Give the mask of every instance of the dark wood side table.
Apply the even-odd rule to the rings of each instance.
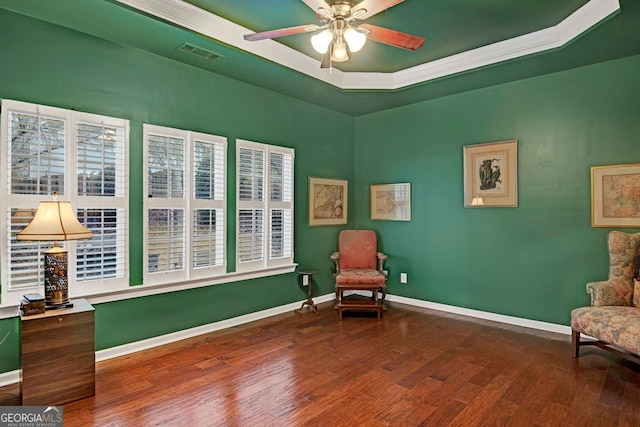
[[[313,275],[319,274],[320,272],[319,270],[307,269],[298,270],[298,274],[302,276],[302,282],[303,286],[307,286],[308,290],[308,296],[307,300],[303,302],[300,308],[295,310],[296,313],[299,313],[305,305],[309,305],[316,314],[318,314],[317,306],[315,304],[312,299],[312,282]]]
[[[38,406],[61,405],[68,402],[95,395],[95,316],[94,308],[85,299],[73,300],[74,307],[56,310],[49,310],[44,313],[20,317],[21,387],[21,404]]]

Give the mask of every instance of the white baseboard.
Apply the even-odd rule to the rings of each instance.
[[[96,362],[98,362],[148,349],[204,334],[248,323],[291,311],[300,307],[303,301],[300,301],[220,321],[184,330],[97,351],[96,356]],[[504,315],[431,302],[417,299],[388,294],[386,298],[389,302],[394,302],[451,313],[540,330],[570,335],[572,330],[567,326]],[[0,387],[19,382],[20,378],[20,370],[0,373]],[[335,294],[331,293],[314,298],[315,304],[335,300]],[[370,296],[370,293],[362,293],[362,295]]]
[[[539,330],[568,335],[571,335],[571,328],[568,326],[545,322],[510,316],[460,307],[437,303],[427,301],[388,294],[386,299],[391,302],[395,302],[425,308],[451,313],[492,321],[518,326]]]
[[[20,370],[16,370],[12,371],[6,372],[0,374],[0,387],[12,384],[17,383],[20,381]]]

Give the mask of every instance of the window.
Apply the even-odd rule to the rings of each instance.
[[[225,242],[226,235],[225,214],[226,139],[222,137],[144,124],[145,160],[145,194],[145,251],[146,267],[145,282],[166,283],[180,280],[202,278],[226,272]]]
[[[274,267],[293,263],[293,173],[294,149],[291,149],[241,140],[237,140],[237,231],[236,270],[240,272]]]
[[[58,243],[69,251],[68,277],[72,296],[94,294],[128,286],[128,249],[127,232],[128,190],[127,185],[129,124],[127,120],[8,100],[2,100],[1,170],[0,187],[7,190],[0,191],[0,217],[2,240],[7,245],[0,249],[2,269],[2,305],[15,305],[26,292],[43,292],[43,251],[52,247],[53,242],[41,242],[17,241],[15,237],[32,219],[41,200],[53,200],[52,194],[57,191],[59,200],[70,200],[79,220],[94,233],[91,239]]]

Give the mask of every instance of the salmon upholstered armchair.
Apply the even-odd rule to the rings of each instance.
[[[609,280],[597,282],[587,283],[587,291],[591,297],[591,306],[574,309],[571,314],[572,342],[573,356],[578,358],[580,345],[595,345],[606,350],[611,351],[626,359],[640,363],[640,279],[638,269],[640,241],[640,233],[630,234],[612,230],[607,236],[607,240],[610,262]],[[580,333],[597,339],[580,341]]]
[[[387,256],[377,250],[377,237],[375,232],[370,230],[343,230],[339,235],[338,252],[334,252],[331,258],[335,264],[335,276],[336,308],[339,312],[340,320],[344,311],[375,311],[380,319],[382,310],[386,309],[384,302],[387,293],[386,282],[387,277],[384,271],[384,266]],[[344,300],[343,293],[347,291],[372,291],[371,301],[353,300]]]

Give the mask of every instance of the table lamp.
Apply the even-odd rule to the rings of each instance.
[[[54,193],[54,201],[41,201],[35,215],[31,222],[16,236],[17,240],[32,241],[54,241],[53,248],[44,251],[45,263],[45,305],[47,309],[65,308],[73,306],[68,297],[68,282],[67,271],[68,261],[67,250],[58,246],[58,241],[85,239],[92,238],[92,232],[82,225],[76,217],[69,201],[55,201],[58,194]]]

